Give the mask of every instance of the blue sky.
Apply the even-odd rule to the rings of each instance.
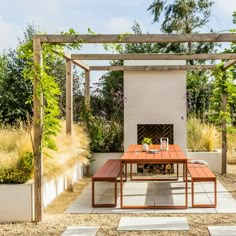
[[[48,33],[59,33],[62,31],[67,31],[70,27],[81,33],[87,33],[87,27],[91,28],[95,33],[119,33],[130,32],[133,24],[135,20],[140,23],[143,32],[155,33],[159,32],[159,24],[152,24],[152,16],[147,10],[148,6],[152,3],[152,0],[72,0],[0,0],[0,53],[3,49],[14,48],[17,44],[17,37],[22,37],[22,34],[28,24],[35,24]],[[209,31],[211,27],[216,31],[228,30],[236,27],[232,23],[232,15],[233,11],[236,11],[236,0],[215,0],[215,3],[212,9],[212,16],[211,21],[205,31]]]

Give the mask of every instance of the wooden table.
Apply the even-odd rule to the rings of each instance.
[[[176,205],[171,206],[169,205],[165,205],[157,206],[159,205],[151,206],[147,205],[137,206],[128,206],[123,204],[123,181],[120,182],[120,205],[122,209],[144,209],[149,208],[172,209],[184,209],[188,208],[188,189],[187,172],[187,168],[188,160],[187,158],[181,149],[178,144],[169,145],[169,150],[162,150],[156,154],[152,154],[147,152],[140,152],[138,153],[134,150],[138,149],[142,150],[142,146],[135,144],[131,144],[127,150],[121,158],[120,167],[120,176],[121,180],[123,179],[122,173],[122,169],[124,165],[131,164],[143,163],[154,164],[169,164],[174,163],[179,164],[183,164],[183,175],[185,190],[185,204],[176,206]],[[151,145],[150,149],[160,150],[160,145]]]

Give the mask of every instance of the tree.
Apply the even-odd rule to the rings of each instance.
[[[167,4],[167,0],[154,0],[154,2],[149,6],[147,10],[152,12],[150,13],[154,15],[153,22],[159,22],[164,10],[164,16],[163,21],[161,24],[161,31],[168,34],[173,33],[195,33],[201,28],[206,25],[209,21],[211,13],[210,9],[214,2],[210,0],[175,0],[173,3]],[[178,53],[182,52],[186,52],[190,53],[195,51],[199,53],[202,52],[207,52],[212,49],[214,44],[210,43],[192,44],[190,41],[187,46],[179,44],[163,44],[163,51],[168,52],[172,51]]]
[[[23,39],[19,39],[19,45],[17,50],[12,49],[4,53],[0,58],[0,122],[8,123],[12,124],[17,122],[19,120],[26,121],[28,117],[32,117],[33,113],[32,104],[32,82],[28,76],[24,76],[24,71],[27,66],[31,64],[31,58],[22,57],[22,49],[25,47],[31,47],[33,36],[41,30],[38,27],[33,25],[28,25],[23,35]],[[65,60],[61,57],[55,54],[49,54],[46,59],[47,66],[45,70],[49,75],[55,77],[55,79],[58,84],[61,91],[61,95],[59,98],[60,116],[65,116],[65,73],[66,75],[65,66]],[[46,69],[51,68],[53,69]]]
[[[208,114],[210,107],[210,99],[212,95],[212,83],[209,79],[211,76],[210,72],[205,72],[193,71],[190,73],[188,73],[187,82],[187,93],[186,97],[187,101],[187,113],[191,116],[197,117],[203,121],[206,121],[208,118]]]
[[[10,50],[6,53],[5,53],[1,59],[0,88],[0,123],[7,123],[12,124],[17,122],[18,120],[25,121],[27,120],[27,115],[32,116],[33,113],[32,108],[32,84],[30,80],[25,80],[23,77],[22,72],[26,62],[22,59],[18,57],[18,52],[15,50]]]
[[[217,122],[221,127],[222,133],[222,174],[226,175],[227,171],[227,151],[228,147],[227,140],[227,126],[231,126],[231,119],[230,112],[232,101],[234,101],[236,97],[236,89],[235,82],[234,84],[235,79],[231,70],[225,70],[224,68],[224,64],[222,63],[214,70],[213,74],[215,77],[215,81],[213,89],[213,93],[211,107],[212,105],[212,111],[213,121]]]

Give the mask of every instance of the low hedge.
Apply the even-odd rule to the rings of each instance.
[[[22,158],[19,158],[19,159],[16,166],[12,167],[5,167],[3,166],[0,170],[0,183],[3,184],[21,184],[27,182],[31,177],[32,172],[33,168],[33,155],[31,152],[27,152]]]

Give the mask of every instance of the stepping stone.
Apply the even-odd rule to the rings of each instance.
[[[151,231],[158,230],[156,231],[165,230],[189,230],[189,226],[186,217],[121,217],[117,230],[120,231]]]
[[[98,226],[69,226],[71,227],[67,227],[65,231],[63,232],[61,236],[78,236],[76,235],[83,236],[95,236],[98,229]]]
[[[236,226],[208,226],[208,229],[211,236],[231,236],[236,235]]]

